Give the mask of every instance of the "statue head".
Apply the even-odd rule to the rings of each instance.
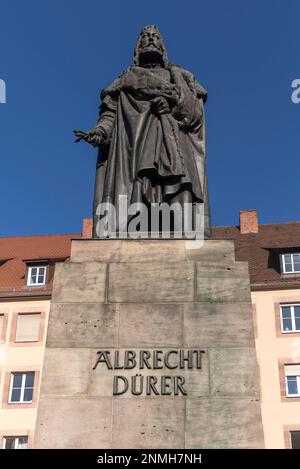
[[[143,28],[139,35],[135,49],[134,54],[134,64],[138,66],[147,63],[160,63],[166,68],[168,64],[167,52],[165,47],[163,41],[162,37],[156,25],[148,25]]]

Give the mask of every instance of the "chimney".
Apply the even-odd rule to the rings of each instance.
[[[93,222],[92,218],[85,218],[83,219],[82,230],[82,238],[92,238],[92,226]]]
[[[253,210],[244,210],[240,211],[240,230],[241,234],[256,233],[258,233],[259,229],[258,220],[257,210]]]

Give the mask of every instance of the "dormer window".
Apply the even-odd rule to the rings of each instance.
[[[294,253],[282,254],[283,273],[289,274],[290,273],[300,273],[300,253],[298,252],[299,253]]]
[[[46,276],[47,268],[46,266],[42,266],[38,265],[40,266],[30,266],[28,267],[27,286],[44,286],[46,283]]]

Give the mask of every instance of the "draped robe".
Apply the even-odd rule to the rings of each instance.
[[[106,146],[99,151],[97,162],[94,203],[94,231],[100,216],[96,214],[98,204],[109,202],[118,207],[118,195],[127,195],[128,204],[139,202],[149,204],[166,202],[170,205],[174,202],[185,203],[204,203],[207,235],[210,228],[208,195],[205,165],[205,137],[204,104],[207,94],[191,73],[176,65],[170,65],[166,68],[157,66],[147,67],[131,66],[107,88],[102,91],[99,119],[97,125],[106,136]],[[151,100],[160,96],[166,97],[172,112],[158,116],[152,110]]]

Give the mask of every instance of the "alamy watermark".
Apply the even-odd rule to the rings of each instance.
[[[184,239],[188,241],[197,241],[196,245],[192,244],[189,248],[201,248],[204,238],[204,203],[185,203],[181,204],[177,202],[171,204],[163,203],[154,203],[150,204],[140,203],[136,203],[128,204],[128,199],[127,195],[119,195],[117,205],[107,202],[98,204],[96,211],[97,220],[96,227],[96,235],[100,238],[137,239]]]
[[[294,104],[296,104],[300,103],[300,79],[294,79],[291,84],[291,86],[294,90],[291,95],[291,99]]]
[[[5,104],[6,102],[6,84],[4,80],[2,79],[0,79],[0,104]]]

